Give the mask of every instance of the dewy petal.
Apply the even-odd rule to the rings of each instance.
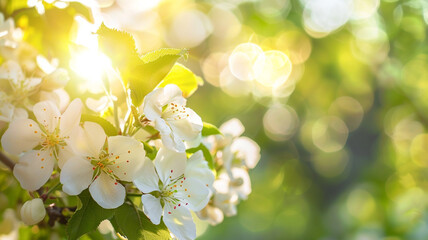
[[[196,227],[190,212],[186,207],[182,206],[174,208],[170,204],[166,203],[164,207],[164,214],[163,220],[165,224],[172,233],[180,240],[192,240],[196,238]]]
[[[209,168],[207,162],[204,158],[202,151],[199,151],[195,153],[188,159],[186,166],[185,173],[185,177],[197,179],[203,183],[209,185],[207,186],[212,186],[213,183],[215,179],[215,177],[213,173]]]
[[[84,155],[97,158],[106,140],[106,135],[102,127],[96,123],[87,121],[83,123],[83,128],[79,127],[75,128],[75,130],[70,134],[70,138],[69,142],[71,147],[77,152],[83,153]]]
[[[237,154],[237,158],[242,159],[243,159],[246,166],[251,169],[255,167],[259,161],[260,159],[260,148],[256,142],[251,139],[247,137],[240,137],[236,139],[232,143],[231,147],[231,151]]]
[[[174,134],[176,134],[183,140],[187,140],[189,141],[194,139],[197,138],[203,127],[203,124],[201,119],[192,109],[186,108],[186,112],[189,116],[188,117],[175,120],[170,120],[169,122]]]
[[[162,147],[158,152],[154,161],[155,167],[160,179],[164,185],[167,185],[170,179],[174,179],[184,174],[187,158],[186,153],[180,153],[170,150],[166,148]]]
[[[143,204],[143,210],[146,215],[150,220],[152,223],[157,225],[161,222],[160,221],[162,214],[162,207],[160,201],[160,199],[153,196],[153,195],[148,194],[144,194],[141,196],[141,200]]]
[[[102,172],[94,181],[90,186],[89,190],[93,199],[102,207],[106,209],[111,209],[116,208],[123,204],[126,195],[124,186],[118,183],[112,178],[106,174]]]
[[[62,113],[60,124],[61,135],[64,136],[68,136],[73,129],[74,128],[79,124],[81,116],[82,107],[83,105],[80,99],[77,98],[72,101],[67,108],[63,114]]]
[[[177,193],[173,194],[178,198],[183,199],[185,199],[181,202],[188,203],[187,207],[192,210],[194,211],[198,211],[204,208],[208,203],[210,196],[210,191],[208,187],[203,183],[196,179],[188,178],[186,176],[186,180],[183,183],[183,187],[179,189]]]
[[[224,123],[220,126],[220,130],[223,134],[227,134],[233,136],[233,137],[237,137],[241,135],[245,130],[244,126],[242,124],[239,119],[234,118]]]
[[[13,170],[13,174],[18,180],[23,188],[30,191],[34,191],[39,189],[41,187],[47,182],[51,175],[53,170],[54,164],[54,158],[49,151],[34,150],[27,152],[22,156],[20,157],[19,162],[15,166]]]
[[[62,169],[60,177],[60,181],[63,185],[63,191],[70,195],[78,195],[91,184],[92,180],[93,171],[93,167],[87,160],[77,156],[69,159],[64,165]]]
[[[38,122],[45,127],[45,128],[48,132],[52,133],[57,126],[59,120],[60,114],[60,113],[57,107],[53,102],[49,101],[43,101],[34,105],[33,110],[33,111]]]
[[[108,138],[108,144],[110,156],[110,161],[113,161],[114,163],[111,167],[111,169],[116,176],[121,180],[128,181],[133,181],[136,171],[144,164],[145,158],[145,151],[142,143],[131,137],[123,136],[113,136]]]
[[[5,132],[1,140],[2,146],[7,153],[14,154],[19,154],[25,151],[30,150],[37,146],[41,142],[42,134],[41,130],[36,122],[30,119],[19,119],[10,123],[9,128]]]
[[[158,191],[160,190],[158,185],[159,183],[159,178],[155,170],[155,168],[151,160],[150,159],[146,159],[143,165],[138,171],[133,182],[138,189],[144,193],[149,193],[154,191]]]

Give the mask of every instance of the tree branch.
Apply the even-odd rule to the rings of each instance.
[[[12,170],[13,170],[13,169],[15,165],[15,163],[7,157],[4,153],[0,152],[0,162],[1,162]]]

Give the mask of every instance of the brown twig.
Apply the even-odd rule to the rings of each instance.
[[[4,154],[5,153],[0,152],[0,162],[1,162],[12,170],[13,170],[13,169],[15,165],[15,163]]]

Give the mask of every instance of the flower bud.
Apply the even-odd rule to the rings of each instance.
[[[43,220],[46,214],[46,212],[42,199],[38,198],[25,202],[21,209],[21,220],[27,225],[33,225],[38,223]]]

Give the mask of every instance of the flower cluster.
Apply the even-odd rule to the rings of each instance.
[[[218,135],[210,136],[205,139],[205,143],[209,148],[211,152],[215,157],[215,163],[217,172],[217,176],[213,184],[213,196],[210,202],[205,208],[198,212],[198,216],[202,219],[208,221],[211,225],[216,225],[222,222],[225,216],[229,217],[237,214],[237,206],[240,200],[245,200],[251,192],[251,183],[248,170],[254,168],[258,163],[260,159],[260,147],[251,139],[242,135],[245,129],[241,122],[237,119],[231,119],[221,125],[220,130],[224,135]]]
[[[0,68],[0,128],[4,132],[1,137],[1,147],[8,157],[18,160],[13,169],[13,174],[23,189],[28,190],[34,199],[25,202],[21,209],[21,219],[28,225],[38,224],[54,209],[56,203],[48,204],[46,200],[56,187],[62,185],[62,194],[55,197],[79,196],[87,190],[94,202],[107,211],[128,204],[136,204],[129,197],[141,197],[141,204],[137,205],[154,225],[164,224],[177,239],[196,239],[196,227],[191,212],[196,212],[201,219],[208,219],[213,225],[222,221],[223,213],[227,216],[236,214],[236,205],[240,199],[246,199],[251,190],[248,169],[255,167],[260,157],[260,149],[251,139],[239,136],[245,131],[239,120],[233,119],[222,126],[219,131],[212,124],[210,134],[202,134],[206,125],[197,113],[186,106],[186,97],[198,87],[184,93],[178,82],[161,83],[146,95],[138,106],[134,101],[134,95],[137,91],[126,85],[120,76],[113,79],[122,85],[124,91],[115,96],[117,91],[112,91],[111,86],[118,83],[104,83],[105,91],[104,97],[109,102],[101,112],[94,111],[90,104],[90,96],[78,96],[65,90],[70,78],[66,69],[57,67],[59,60],[48,60],[34,50],[31,58],[22,59],[20,48],[27,45],[11,37],[15,32],[12,20],[0,21],[5,32],[0,39],[0,49],[10,48],[14,54],[6,57]],[[178,64],[178,69],[193,74],[189,70]],[[110,117],[114,119],[114,124],[109,121]]]

